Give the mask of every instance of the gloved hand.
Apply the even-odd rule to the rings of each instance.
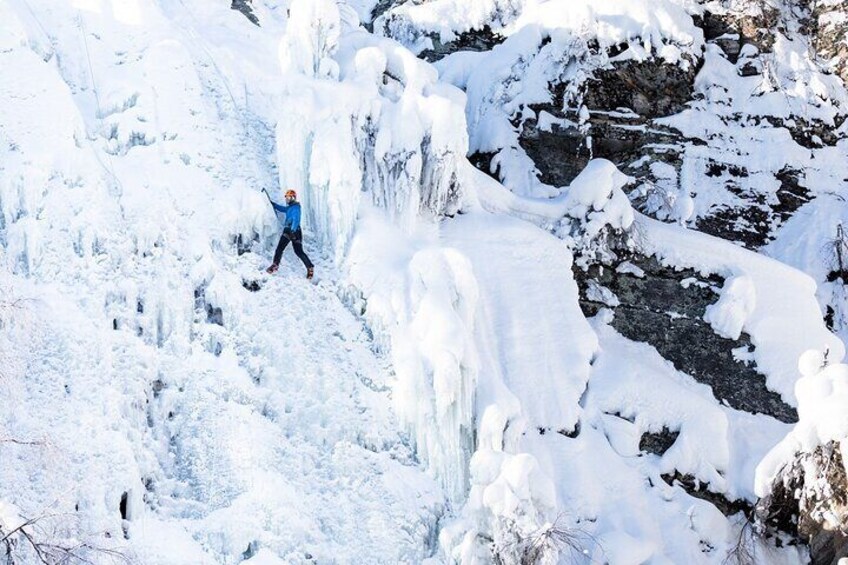
[[[283,231],[283,235],[289,239],[290,240],[294,239],[293,238],[293,234],[291,230],[292,229],[286,228]]]

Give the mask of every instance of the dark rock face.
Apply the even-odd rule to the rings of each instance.
[[[848,557],[848,535],[838,530],[830,530],[820,529],[810,537],[809,544],[811,555],[811,565],[838,565],[839,561],[844,557]]]
[[[705,39],[719,45],[732,63],[736,63],[742,47],[747,44],[754,45],[759,51],[770,52],[774,42],[774,35],[772,30],[783,27],[780,22],[781,16],[780,11],[763,3],[759,14],[718,14],[707,11],[701,16],[694,16],[695,24],[703,30]]]
[[[813,45],[817,52],[823,60],[831,62],[834,71],[843,81],[848,82],[848,26],[840,22],[839,16],[848,12],[848,1],[844,0],[835,2],[826,0],[803,0],[801,4],[811,10],[806,31],[813,39]],[[837,15],[835,19],[830,18]]]
[[[679,486],[692,496],[708,502],[712,504],[722,512],[725,516],[732,516],[740,512],[748,515],[751,510],[751,505],[744,500],[730,500],[722,494],[716,493],[709,490],[709,483],[704,483],[699,481],[690,475],[682,475],[676,471],[672,474],[665,474],[660,477],[670,486]]]
[[[373,7],[371,14],[371,23],[375,20],[393,7],[393,6],[403,4],[406,0],[378,0],[377,4]],[[369,28],[369,31],[373,31],[373,28]]]
[[[699,219],[696,226],[699,231],[730,241],[740,244],[749,249],[755,249],[764,245],[768,242],[771,229],[770,218],[765,205],[756,203],[750,206],[728,207],[721,207],[710,215]]]
[[[579,117],[575,111],[562,110],[572,105],[566,98],[566,84],[552,85],[552,103],[531,106],[538,117],[544,111],[567,125],[553,124],[549,131],[541,128],[534,117],[521,122],[520,144],[537,166],[542,181],[553,186],[567,186],[592,158],[607,158],[627,173],[629,166],[643,156],[651,154],[651,147],[679,144],[681,140],[680,132],[652,123],[653,119],[679,113],[691,101],[696,68],[693,64],[685,71],[678,66],[652,60],[641,62],[629,61],[614,64],[612,68],[598,70],[587,84],[585,94],[582,101],[590,112],[588,120],[578,126]]]
[[[758,502],[755,511],[757,523],[766,533],[785,532],[808,542],[813,565],[836,565],[841,557],[848,557],[848,535],[841,530],[848,521],[848,482],[839,444],[831,442],[817,448],[811,453],[798,454],[793,462],[784,468],[772,488],[771,494]],[[840,527],[833,527],[834,519]]]
[[[704,34],[705,41],[713,41],[721,37],[729,35],[738,34],[738,30],[736,30],[728,19],[717,15],[705,10],[702,16],[694,16],[693,20],[696,26],[700,27]]]
[[[621,303],[613,309],[612,327],[628,339],[650,344],[678,370],[711,387],[716,399],[735,409],[766,414],[784,422],[797,422],[796,411],[782,401],[778,394],[767,389],[764,376],[754,367],[736,359],[733,350],[752,350],[750,338],[744,333],[737,341],[718,336],[703,318],[707,307],[719,299],[714,289],[723,282],[714,276],[705,279],[692,270],[676,270],[660,265],[654,258],[634,257],[629,260],[645,272],[643,277],[617,272],[614,267],[591,266],[586,272],[576,266],[575,275],[581,291],[581,306],[586,316],[594,316],[605,305],[586,298],[590,280],[611,290]],[[682,280],[691,283],[684,287]]]
[[[540,128],[538,118],[529,118],[520,123],[521,131],[519,142],[538,169],[540,181],[553,186],[567,186],[583,169],[592,158],[606,158],[613,162],[623,171],[652,187],[658,182],[649,168],[652,163],[664,162],[679,172],[686,147],[707,144],[703,140],[685,137],[679,132],[636,114],[592,111],[585,126],[562,126],[555,122],[547,129]],[[720,179],[726,190],[737,198],[739,205],[719,205],[698,220],[695,226],[698,230],[742,245],[750,249],[756,249],[768,243],[778,228],[800,207],[811,200],[809,191],[803,184],[804,172],[796,169],[785,168],[774,175],[781,185],[776,193],[769,194],[753,191],[740,181],[750,174],[742,167],[710,160],[704,164],[703,175]],[[818,133],[821,127],[795,120],[790,128],[781,122],[773,127],[787,127],[800,145],[817,146],[835,144],[838,138],[829,130]],[[566,124],[575,124],[577,120],[575,113],[562,112],[563,102],[558,98],[553,104],[537,105],[532,107],[538,117],[543,111]],[[634,193],[630,195],[635,207],[646,213],[647,193]],[[471,160],[486,173],[492,157],[480,155]],[[682,86],[677,85],[681,97],[666,100],[666,108],[675,108],[684,103]]]
[[[777,193],[778,199],[778,203],[772,208],[780,217],[784,222],[790,218],[798,208],[811,200],[808,189],[800,184],[801,171],[785,167],[775,177],[780,181],[781,186]]]
[[[667,428],[663,428],[660,432],[654,433],[649,432],[644,434],[640,439],[639,447],[640,451],[661,455],[668,451],[677,439],[679,435],[679,431],[672,431]]]
[[[844,123],[845,116],[837,116],[834,120],[835,127],[816,121],[810,121],[798,116],[794,116],[789,120],[785,120],[771,116],[767,116],[762,119],[777,128],[784,128],[788,130],[793,140],[801,146],[811,150],[825,146],[835,147],[840,138],[834,131]]]
[[[554,186],[567,186],[583,169],[592,158],[607,158],[623,170],[648,152],[651,145],[668,145],[679,141],[679,134],[667,128],[659,127],[646,128],[646,121],[637,115],[614,116],[607,114],[592,114],[585,131],[575,127],[564,127],[554,124],[549,131],[540,129],[536,118],[524,120],[519,142],[539,170],[541,181]],[[550,105],[537,105],[532,108],[537,112],[549,112],[553,117],[574,121],[576,116],[557,111],[557,103]],[[591,135],[591,148],[587,137]]]
[[[608,159],[625,172],[640,174],[629,165],[641,157],[652,153],[652,147],[661,146],[665,148],[680,144],[681,138],[679,132],[663,126],[653,125],[649,128],[648,121],[634,114],[592,113],[584,129],[570,126],[565,128],[555,123],[549,131],[540,129],[537,118],[529,118],[523,122],[519,143],[538,169],[540,181],[553,186],[568,186],[577,176],[592,158]],[[546,112],[557,118],[563,118],[572,122],[576,121],[576,116],[559,111],[555,103],[532,106],[536,112]]]
[[[496,171],[491,171],[491,163],[496,154],[492,153],[476,153],[469,156],[468,158],[472,165],[492,178],[499,181],[499,177]]]
[[[613,68],[597,70],[586,86],[586,93],[583,101],[589,110],[598,110],[607,111],[622,108],[628,109],[645,118],[652,119],[676,114],[683,110],[692,97],[694,80],[697,73],[696,65],[690,64],[687,70],[660,60],[652,59],[644,62],[630,61],[614,64]]]
[[[231,9],[236,10],[243,14],[246,18],[254,24],[259,26],[259,21],[256,15],[254,14],[251,2],[253,0],[232,0]]]
[[[452,53],[463,51],[473,51],[478,52],[490,50],[499,43],[503,42],[504,38],[498,34],[494,33],[488,25],[479,30],[471,30],[460,35],[456,40],[442,44],[438,37],[432,37],[433,44],[433,48],[423,51],[419,56],[430,62],[435,62]]]
[[[596,71],[586,85],[582,102],[590,112],[581,123],[573,101],[565,100],[568,84],[551,84],[552,103],[531,106],[535,116],[514,123],[520,132],[519,143],[537,167],[541,181],[552,186],[567,186],[592,158],[607,158],[624,172],[637,178],[642,185],[630,195],[635,207],[651,216],[658,212],[648,202],[667,199],[664,193],[669,189],[673,199],[675,187],[664,187],[670,182],[656,177],[651,164],[664,162],[680,174],[687,147],[714,145],[723,147],[733,141],[697,139],[685,136],[675,129],[657,123],[657,119],[683,111],[695,98],[694,80],[700,67],[698,61],[690,62],[688,69],[654,60],[641,62],[629,61]],[[760,192],[740,180],[748,176],[748,172],[735,165],[711,161],[704,165],[703,175],[717,177],[736,204],[716,204],[700,217],[694,228],[755,250],[768,243],[778,228],[801,206],[811,199],[803,184],[803,171],[785,169],[775,174],[781,185],[777,193]],[[730,62],[736,62],[741,75],[748,69],[754,74],[760,73],[756,58],[742,62],[740,53],[745,45],[754,45],[757,53],[768,52],[774,40],[767,30],[779,26],[780,14],[767,10],[756,17],[743,18],[706,13],[695,21],[701,26],[708,41],[719,45]],[[810,149],[835,145],[839,139],[832,126],[795,117],[787,120],[770,117],[740,117],[751,120],[756,127],[785,128],[800,146]],[[490,174],[487,156],[475,156],[478,166]],[[541,112],[549,113],[554,119],[540,128]]]
[[[536,119],[529,119],[524,122],[521,135],[519,141],[521,146],[532,160],[539,171],[539,177],[542,182],[554,186],[567,186],[583,170],[590,159],[590,150],[586,147],[584,134],[575,128],[561,128],[555,125],[550,132],[538,129]]]
[[[736,64],[743,44],[742,38],[739,34],[739,30],[735,29],[732,24],[728,19],[718,16],[708,11],[701,16],[694,16],[694,23],[703,30],[705,41],[717,43],[720,46],[730,62]]]
[[[722,207],[710,215],[700,219],[697,224],[698,230],[723,239],[739,243],[750,249],[756,249],[768,243],[779,226],[790,218],[798,208],[811,200],[808,189],[801,185],[802,171],[785,167],[774,176],[780,181],[780,187],[775,195],[775,200],[767,201],[764,195],[734,190],[732,177],[748,176],[746,171],[729,171],[728,189],[741,199],[744,204],[736,207]],[[719,169],[719,174],[725,174],[720,165],[712,164]],[[707,175],[712,175],[708,170]]]

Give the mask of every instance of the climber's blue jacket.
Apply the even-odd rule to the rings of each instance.
[[[294,232],[300,229],[301,211],[301,207],[299,202],[294,202],[290,205],[281,205],[275,202],[271,201],[274,210],[285,215],[285,218],[283,222],[283,231],[289,230]]]

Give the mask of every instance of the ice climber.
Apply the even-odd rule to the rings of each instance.
[[[300,224],[301,216],[301,205],[296,200],[297,196],[295,190],[288,190],[285,194],[286,205],[280,205],[269,198],[274,210],[284,215],[283,226],[283,231],[275,252],[273,262],[267,269],[267,273],[274,274],[277,270],[284,250],[290,241],[296,254],[307,268],[307,279],[313,279],[314,266],[304,251],[302,245],[302,232]]]

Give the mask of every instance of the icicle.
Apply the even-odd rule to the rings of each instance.
[[[280,59],[284,72],[292,71],[302,73],[312,77],[337,78],[339,71],[338,64],[331,58],[337,49],[341,27],[341,20],[337,3],[332,0],[295,0],[291,6],[287,34],[280,47]]]

